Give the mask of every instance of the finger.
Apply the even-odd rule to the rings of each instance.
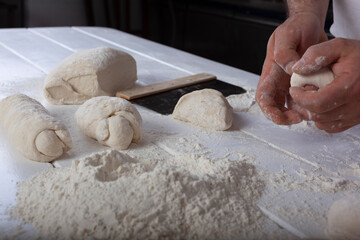
[[[317,91],[306,91],[305,89],[298,87],[291,87],[289,91],[291,96],[296,103],[302,107],[312,112],[317,113],[323,113],[339,107],[346,103],[347,95],[348,90],[343,86],[346,81],[346,76],[342,77],[336,77],[333,82],[323,88],[322,88]]]
[[[298,123],[302,121],[302,119],[296,111],[290,110],[285,109],[283,105],[281,107],[275,99],[279,99],[279,97],[273,95],[273,92],[276,91],[273,84],[269,83],[271,80],[271,76],[267,76],[269,77],[263,81],[266,82],[260,87],[258,88],[257,93],[257,101],[265,116],[277,124],[284,125],[289,125]],[[269,92],[272,88],[273,91]]]
[[[292,71],[297,73],[301,75],[306,75],[317,71],[322,68],[327,66],[339,59],[341,55],[341,50],[340,45],[343,44],[340,39],[334,39],[314,45],[308,48],[300,60],[292,66]]]
[[[261,109],[266,117],[271,120],[277,124],[284,125],[289,125],[298,123],[302,121],[301,117],[296,111],[292,110],[285,109],[284,105],[280,106],[279,104],[275,99],[280,97],[276,97],[272,95],[274,94],[267,92],[275,85],[269,84],[263,84],[257,91],[257,101]],[[265,79],[265,81],[269,81],[271,80]],[[271,87],[266,87],[267,85]]]
[[[300,115],[302,119],[308,121],[313,120],[313,113],[312,113],[308,110],[303,108],[294,102],[292,102],[291,105],[291,109],[295,111]]]
[[[289,81],[289,79],[284,79],[285,74],[281,68],[275,63],[274,58],[274,41],[275,43],[274,32],[269,41],[267,47],[267,53],[259,83],[257,88],[256,95],[256,100],[258,103],[265,116],[277,124],[286,125],[295,124],[301,122],[302,120],[298,113],[294,111],[287,111],[282,104],[280,107],[279,100],[279,96],[277,96],[277,91],[288,91],[289,86],[277,86],[276,82],[283,81]],[[284,99],[280,101],[284,103]],[[280,89],[282,88],[288,88],[286,89]]]
[[[266,117],[271,120],[277,124],[285,125],[289,125],[298,123],[302,121],[302,119],[299,114],[295,111],[285,109],[284,106],[285,101],[285,97],[278,94],[279,90],[276,85],[276,81],[282,78],[281,74],[284,74],[281,69],[278,65],[274,63],[270,72],[268,76],[260,80],[261,84],[259,82],[258,88],[256,94],[256,99],[261,109]],[[281,101],[282,105],[279,104]]]
[[[286,32],[279,31],[277,35],[275,35],[276,39],[274,47],[274,59],[277,64],[288,74],[291,75],[292,73],[292,68],[295,63],[300,59],[300,57],[297,51],[298,45],[297,41],[295,39],[294,33]]]
[[[341,122],[339,121],[335,121],[333,122],[325,123],[321,123],[315,122],[316,127],[321,130],[323,130],[329,133],[337,133],[342,132],[356,125],[356,124],[345,125]]]
[[[351,110],[351,106],[347,104],[345,104],[328,112],[322,113],[311,113],[311,120],[313,120],[317,122],[323,122],[321,123],[331,122],[344,119],[344,113],[354,112]]]

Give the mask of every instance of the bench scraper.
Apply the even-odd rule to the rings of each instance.
[[[208,88],[218,90],[226,97],[235,94],[241,94],[247,92],[243,88],[218,80],[214,75],[206,73],[201,73],[168,81],[130,89],[118,92],[117,92],[116,96],[131,101],[131,102],[145,107],[161,114],[167,115],[172,113],[180,97],[193,91]]]

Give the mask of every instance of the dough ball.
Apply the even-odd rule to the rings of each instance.
[[[225,130],[231,127],[233,119],[233,110],[228,102],[221,92],[211,89],[204,89],[202,90],[194,91],[183,96],[179,100],[172,114],[173,118],[193,125],[214,130]]]
[[[81,104],[92,97],[99,96],[114,96],[117,91],[127,89],[133,87],[137,78],[137,73],[136,62],[132,56],[122,51],[106,47],[84,50],[77,52],[64,59],[60,64],[53,69],[45,79],[44,94],[47,100],[53,104]]]
[[[102,96],[100,97],[96,97],[89,100],[79,107],[75,114],[75,117],[77,124],[86,135],[105,145],[122,150],[127,149],[132,142],[138,143],[141,139],[142,123],[142,119],[138,111],[131,103],[124,99],[115,97]]]
[[[320,89],[331,83],[333,81],[335,77],[332,71],[328,68],[323,68],[318,71],[309,75],[301,75],[294,73],[292,74],[290,82],[291,86],[302,87],[306,85],[313,85]]]
[[[360,239],[360,194],[356,194],[345,197],[333,203],[328,212],[327,219],[328,217],[327,233],[328,237],[333,240],[356,240]]]
[[[16,94],[3,99],[0,103],[0,123],[10,140],[25,157],[32,160],[42,162],[49,162],[59,157],[72,148],[72,141],[69,133],[66,127],[59,121],[50,115],[46,109],[37,101],[25,95],[20,94]]]

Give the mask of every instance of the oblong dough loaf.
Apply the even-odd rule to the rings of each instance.
[[[307,75],[300,75],[296,73],[293,73],[291,77],[290,84],[293,88],[293,86],[299,87],[303,87],[306,85],[311,85],[315,86],[320,89],[331,83],[334,79],[335,77],[333,72],[328,68],[323,68],[318,71],[314,73]]]
[[[131,103],[124,99],[115,97],[102,96],[100,97],[96,97],[89,100],[79,107],[75,114],[75,117],[77,124],[86,135],[96,140],[105,145],[119,149],[127,149],[131,142],[135,142],[136,143],[140,141],[142,136],[142,119],[138,111]]]
[[[25,157],[31,160],[42,162],[49,162],[59,157],[64,153],[71,149],[72,145],[72,141],[69,133],[66,127],[58,120],[51,116],[45,108],[37,101],[23,94],[16,94],[3,99],[0,103],[0,123],[6,132],[9,139]]]
[[[233,119],[233,110],[228,102],[221,92],[211,89],[204,89],[202,90],[194,91],[185,95],[181,97],[176,105],[172,115],[174,119],[186,122],[193,125],[205,128],[216,130],[225,130],[231,127]]]
[[[83,50],[73,54],[66,58],[48,74],[45,80],[44,90],[44,94],[47,100],[53,104],[81,104],[92,97],[99,96],[114,96],[117,91],[127,89],[133,87],[137,78],[136,62],[132,56],[122,51],[106,47],[102,47],[93,49]]]

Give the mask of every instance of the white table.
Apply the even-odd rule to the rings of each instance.
[[[56,167],[68,167],[73,159],[105,148],[89,141],[77,131],[71,119],[64,119],[61,113],[65,109],[47,104],[41,94],[43,79],[62,59],[79,50],[103,46],[113,47],[130,53],[137,60],[139,84],[143,85],[172,79],[195,73],[206,72],[214,74],[220,79],[236,85],[255,89],[259,76],[146,40],[113,29],[88,27],[56,28],[8,29],[0,30],[0,99],[16,92],[21,92],[39,100],[55,115],[68,124],[75,144],[82,142],[84,149],[72,149],[67,155],[52,163],[39,163],[24,159],[8,142],[4,134],[0,132],[0,217],[0,235],[17,222],[7,220],[6,209],[15,203],[16,182],[23,180],[45,169]],[[275,173],[283,171],[301,182],[304,178],[298,173],[304,170],[322,173],[330,178],[360,179],[358,175],[338,170],[349,169],[354,173],[358,170],[354,167],[360,156],[360,132],[358,127],[336,135],[330,135],[310,127],[284,127],[278,126],[269,121],[261,114],[235,113],[234,125],[229,132],[224,134],[220,141],[215,137],[204,136],[204,144],[220,152],[224,149],[252,154],[256,159],[259,168]],[[326,211],[333,201],[341,197],[345,193],[324,193],[295,189],[273,193],[265,194],[258,203],[268,215],[278,223],[300,237],[313,237],[324,238],[325,218]],[[179,131],[186,137],[188,126],[172,121],[166,121],[167,117],[161,116],[145,109],[139,108],[144,120],[144,130]],[[290,215],[278,209],[291,209],[296,204],[298,215]],[[313,214],[301,214],[302,209]],[[30,226],[28,233],[33,234]]]

